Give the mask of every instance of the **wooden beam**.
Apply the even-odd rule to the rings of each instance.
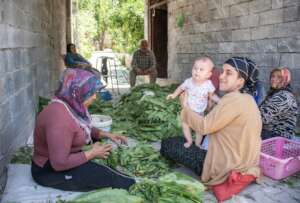
[[[156,3],[150,6],[149,9],[152,9],[160,6],[168,3],[168,0],[164,0],[158,3]]]

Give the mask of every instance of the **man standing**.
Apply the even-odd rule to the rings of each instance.
[[[130,86],[134,88],[136,81],[136,76],[139,75],[150,75],[150,83],[155,83],[157,77],[156,62],[155,56],[153,52],[152,51],[148,49],[148,44],[147,40],[141,40],[140,44],[140,48],[134,52],[131,64],[132,68],[130,72]]]

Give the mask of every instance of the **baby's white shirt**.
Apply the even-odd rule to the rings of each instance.
[[[215,90],[215,88],[211,81],[212,80],[206,80],[203,84],[199,85],[195,84],[192,79],[193,78],[187,78],[180,86],[181,89],[185,91],[188,95],[188,99],[187,101],[190,108],[194,111],[198,113],[203,113],[207,107],[208,103],[208,97],[209,93],[213,93]]]

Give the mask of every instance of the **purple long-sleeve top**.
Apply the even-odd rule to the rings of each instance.
[[[37,118],[36,125],[34,133],[34,147],[33,160],[38,166],[43,167],[45,163],[49,160],[51,165],[55,171],[60,171],[67,170],[73,168],[82,164],[88,161],[85,155],[80,149],[86,144],[85,139],[85,133],[83,129],[77,124],[68,112],[64,105],[59,103],[54,102],[45,107],[43,111],[39,114]],[[99,139],[99,132],[96,128],[92,128],[91,136],[95,139]]]

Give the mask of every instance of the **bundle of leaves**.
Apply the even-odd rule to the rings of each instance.
[[[130,194],[142,197],[144,199],[148,202],[155,203],[203,203],[203,194],[205,187],[198,181],[186,175],[180,173],[174,172],[161,177],[156,181],[148,179],[145,179],[139,183],[133,185],[130,189]]]
[[[119,189],[105,188],[106,189],[101,189],[90,192],[85,193],[80,195],[72,200],[65,202],[68,203],[144,203],[144,202],[143,198],[137,196],[131,195],[127,191],[123,189]]]
[[[169,172],[170,170],[170,162],[160,155],[160,153],[154,149],[151,145],[147,144],[139,144],[134,147],[130,148],[129,147],[121,146],[111,152],[110,156],[106,160],[100,159],[94,159],[93,162],[100,164],[104,164],[120,171],[131,176],[144,177],[152,178],[156,178]],[[86,151],[90,146],[84,148]]]
[[[180,106],[178,100],[166,100],[166,96],[173,91],[176,87],[174,84],[166,87],[161,87],[157,85],[149,84],[145,84],[135,87],[130,94],[123,95],[118,103],[109,109],[105,103],[100,101],[95,102],[89,109],[90,113],[97,114],[105,113],[113,118],[113,123],[112,128],[115,133],[122,133],[141,141],[158,141],[164,138],[180,135],[181,133],[181,129],[179,119]]]

